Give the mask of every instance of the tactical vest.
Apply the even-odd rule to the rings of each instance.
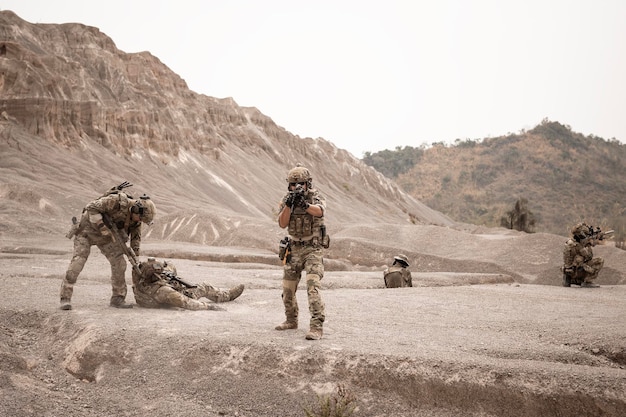
[[[323,217],[316,217],[307,213],[306,210],[300,207],[295,207],[290,217],[288,228],[289,235],[296,239],[305,240],[315,239],[318,240],[322,239],[321,227],[324,223]],[[309,193],[306,198],[309,203],[312,203]]]

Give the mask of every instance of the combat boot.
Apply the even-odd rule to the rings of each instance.
[[[60,302],[60,309],[63,310],[71,310],[72,308],[71,304],[69,299],[62,298]]]
[[[318,340],[322,338],[323,333],[323,329],[320,327],[310,327],[310,328],[309,332],[305,335],[305,339],[310,340]]]
[[[288,320],[284,322],[275,327],[275,330],[283,330],[296,329],[298,328],[298,324],[297,321],[290,321]]]
[[[131,308],[134,306],[131,304],[127,304],[122,296],[113,296],[110,301],[110,306],[112,307],[126,309]]]
[[[571,276],[566,273],[564,273],[563,276],[563,284],[561,284],[565,287],[571,287]]]
[[[229,301],[232,301],[240,296],[244,290],[245,286],[241,284],[237,286],[232,288],[228,291],[229,297]]]

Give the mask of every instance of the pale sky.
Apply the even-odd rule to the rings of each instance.
[[[232,97],[239,105],[255,107],[292,133],[301,137],[323,138],[361,158],[364,152],[442,142],[500,136],[534,127],[545,118],[571,126],[573,131],[626,142],[626,0],[395,0],[375,1],[359,0],[309,1],[285,0],[100,0],[0,0],[0,10],[11,10],[30,23],[61,23],[76,22],[99,28],[124,52],[149,51],[185,80],[192,91],[219,98]]]

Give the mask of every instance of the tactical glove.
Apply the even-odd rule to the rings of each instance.
[[[285,196],[284,201],[285,205],[291,208],[292,207],[295,205],[296,201],[296,195],[293,193],[289,193]]]
[[[310,205],[306,200],[305,198],[301,198],[299,202],[298,203],[298,207],[299,207],[305,210],[308,209],[308,208]]]

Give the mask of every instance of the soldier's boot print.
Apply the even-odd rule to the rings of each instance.
[[[298,309],[297,300],[295,296],[295,292],[297,288],[298,281],[283,280],[283,290],[282,297],[285,310],[286,320],[282,323],[276,326],[275,330],[281,330],[298,329]]]

